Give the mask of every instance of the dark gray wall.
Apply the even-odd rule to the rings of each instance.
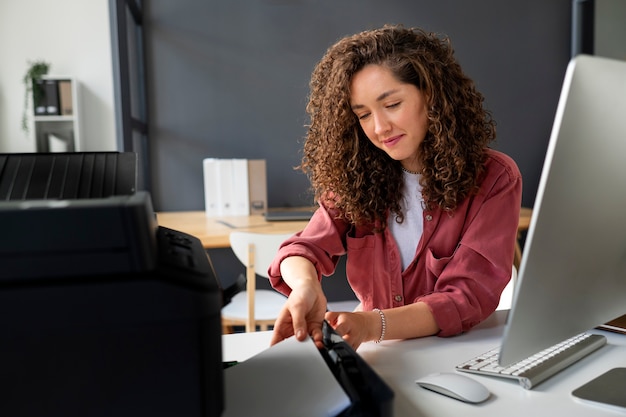
[[[511,155],[518,163],[525,181],[523,203],[532,206],[570,49],[571,0],[537,0],[515,1],[489,0],[394,0],[382,2],[377,0],[240,0],[234,1],[152,0],[146,3],[147,48],[154,201],[157,210],[203,210],[202,159],[206,157],[266,158],[268,162],[269,206],[298,205],[310,203],[307,178],[292,169],[300,160],[301,140],[305,133],[305,107],[310,71],[329,45],[344,35],[389,23],[402,23],[449,35],[460,61],[469,75],[475,79],[498,123],[498,141],[495,147]]]
[[[209,157],[265,158],[268,163],[268,189],[269,207],[311,204],[307,179],[292,168],[299,163],[301,142],[305,132],[305,108],[310,73],[327,48],[342,36],[389,23],[417,26],[450,36],[458,58],[468,74],[475,80],[498,124],[498,142],[493,146],[507,153],[517,161],[524,179],[523,205],[532,207],[564,75],[570,54],[571,0],[537,0],[515,1],[489,0],[390,0],[221,0],[152,0],[145,3],[148,93],[149,103],[153,198],[156,210],[200,210],[204,209],[202,159]],[[215,251],[212,256],[219,275],[231,279],[236,263],[225,251]],[[350,294],[344,282],[334,280],[334,294]]]

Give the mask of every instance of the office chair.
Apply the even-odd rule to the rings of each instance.
[[[232,298],[231,302],[222,309],[222,323],[224,332],[228,333],[231,326],[245,326],[246,332],[256,331],[257,324],[263,330],[267,330],[268,326],[273,325],[286,300],[285,296],[273,290],[256,289],[256,274],[269,279],[267,270],[282,242],[293,234],[282,234],[257,233],[238,231],[233,231],[229,238],[231,247],[236,256],[246,268],[246,290],[239,293]]]

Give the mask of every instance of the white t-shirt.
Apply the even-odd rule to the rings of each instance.
[[[406,269],[414,259],[417,247],[423,233],[423,201],[420,183],[419,185],[420,174],[414,174],[403,171],[404,186],[403,191],[403,198],[400,205],[404,215],[404,221],[401,223],[396,222],[395,215],[391,215],[388,220],[388,226],[395,240],[400,252],[402,265],[402,270]]]

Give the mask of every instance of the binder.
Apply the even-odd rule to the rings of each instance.
[[[249,204],[249,161],[245,159],[234,159],[231,161],[232,177],[232,204],[233,202],[231,213],[233,215],[250,215]]]
[[[59,100],[58,85],[57,80],[47,79],[44,82],[45,97],[46,115],[59,115]]]
[[[249,195],[249,214],[265,214],[267,211],[267,187],[266,164],[266,160],[262,159],[255,159],[253,160],[248,160],[248,181],[249,187],[248,191]]]
[[[73,115],[72,85],[71,80],[59,80],[58,83],[59,105],[60,110],[58,114],[69,116]]]
[[[220,193],[219,170],[218,159],[214,158],[204,158],[203,163],[204,189],[205,197],[205,212],[207,216],[216,216],[220,215],[220,210],[221,204]]]
[[[46,96],[45,81],[41,79],[33,79],[32,82],[33,109],[36,116],[46,114]]]
[[[221,203],[218,211],[218,215],[223,215],[225,216],[233,214],[233,209],[234,205],[233,200],[234,196],[233,187],[233,163],[231,159],[218,159],[219,175],[218,174],[219,183],[219,188],[218,188],[220,203]]]
[[[243,216],[253,214],[264,214],[267,210],[267,196],[266,161],[262,159],[251,160],[238,158],[231,159],[221,158],[204,158],[203,163],[203,169],[205,204],[205,212],[207,216]]]

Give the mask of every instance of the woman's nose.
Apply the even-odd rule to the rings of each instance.
[[[383,115],[375,115],[374,118],[374,130],[377,135],[381,135],[391,130],[391,124],[389,120]]]

